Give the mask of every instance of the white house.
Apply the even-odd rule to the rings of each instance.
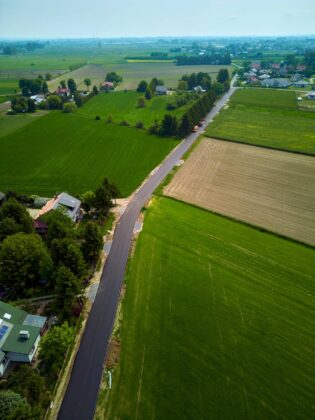
[[[315,91],[310,91],[312,92],[309,92],[307,96],[309,98],[307,99],[314,100],[315,100]]]

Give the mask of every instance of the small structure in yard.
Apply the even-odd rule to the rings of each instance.
[[[206,90],[202,88],[203,87],[199,85],[199,86],[194,87],[193,90],[197,93],[202,93],[206,92]]]
[[[64,192],[63,192],[47,202],[39,212],[35,219],[37,220],[42,216],[50,211],[60,208],[64,210],[66,215],[71,218],[71,220],[75,222],[79,219],[80,213],[81,201]]]
[[[101,83],[100,88],[101,91],[103,91],[107,92],[113,90],[115,86],[114,83],[108,81],[104,81],[106,82]]]
[[[67,97],[71,95],[71,91],[67,88],[58,87],[56,91],[54,93],[59,96],[63,97]]]
[[[48,230],[48,225],[43,221],[38,219],[34,221],[33,226],[33,227],[37,234],[41,235],[39,236],[44,236],[46,235]]]
[[[25,363],[31,363],[34,358],[40,342],[41,336],[46,327],[46,317],[31,315],[26,312],[6,303],[0,300],[0,377],[4,375],[10,363],[14,362]]]
[[[308,93],[307,98],[310,100],[315,100],[315,91],[312,91]]]
[[[156,86],[155,94],[156,93],[158,95],[167,95],[168,90],[166,86],[160,85]]]

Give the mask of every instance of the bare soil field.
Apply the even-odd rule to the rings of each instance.
[[[307,156],[212,139],[203,139],[186,162],[176,174],[171,182],[164,190],[164,194],[175,198],[274,232],[314,246],[315,238],[315,158]]]

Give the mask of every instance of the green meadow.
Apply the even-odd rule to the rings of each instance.
[[[0,190],[15,190],[22,193],[35,194],[50,196],[59,191],[67,191],[74,194],[81,193],[95,188],[102,178],[107,177],[112,181],[116,182],[123,196],[127,196],[140,184],[153,168],[159,164],[178,142],[173,139],[163,138],[148,134],[145,130],[108,124],[103,120],[97,121],[93,118],[88,118],[79,114],[64,114],[58,111],[54,111],[26,125],[9,134],[0,139],[0,154],[1,158],[0,173]],[[13,116],[22,118],[25,116]]]
[[[180,118],[188,106],[184,106],[172,111],[166,110],[166,105],[171,100],[171,96],[155,96],[150,100],[146,101],[146,104],[144,108],[140,108],[137,106],[138,98],[144,95],[133,91],[128,91],[124,92],[101,93],[93,98],[84,105],[79,111],[80,114],[94,117],[98,115],[106,119],[111,115],[115,123],[119,123],[124,120],[133,125],[139,121],[143,122],[147,129],[155,120],[161,121],[164,116],[167,113]]]
[[[273,148],[309,154],[315,154],[315,113],[298,110],[297,106],[296,93],[292,91],[261,89],[241,89],[236,91],[231,99],[228,107],[220,112],[212,124],[207,127],[206,136],[236,141]]]
[[[112,390],[101,390],[96,419],[226,419],[311,419],[314,412],[314,367],[313,350],[315,345],[314,279],[315,265],[314,250],[171,199],[156,197],[146,211],[144,228],[139,237],[126,277],[126,291],[122,306],[120,331],[121,345],[119,365],[112,371]]]

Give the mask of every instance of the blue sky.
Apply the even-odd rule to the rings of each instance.
[[[315,0],[263,0],[259,1],[247,0],[126,0],[113,1],[99,0],[0,0],[0,38],[19,38],[23,37],[36,38],[103,37],[156,36],[232,36],[255,35],[299,35],[315,33]]]

